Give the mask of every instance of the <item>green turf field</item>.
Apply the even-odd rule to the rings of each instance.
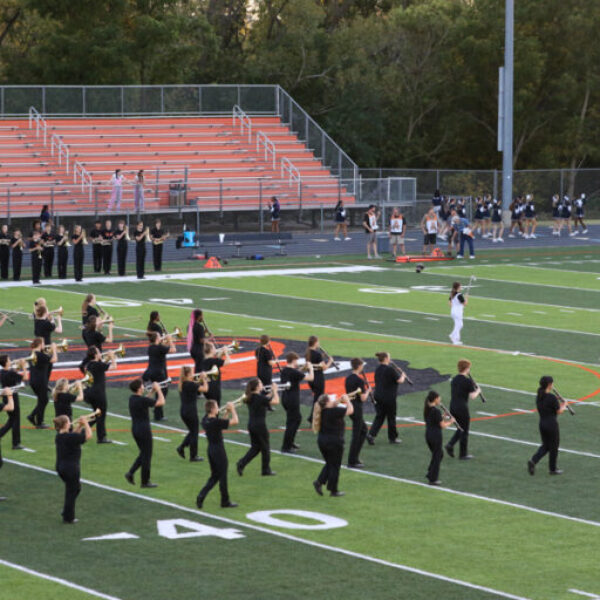
[[[597,561],[600,554],[600,447],[600,257],[596,249],[481,252],[477,260],[427,266],[423,273],[388,263],[367,263],[381,270],[333,272],[337,266],[368,264],[356,257],[272,262],[273,267],[296,267],[293,274],[106,283],[10,288],[0,291],[0,309],[20,310],[14,328],[6,324],[0,331],[4,348],[21,347],[21,357],[33,327],[27,315],[34,299],[44,295],[50,307],[65,307],[65,337],[80,342],[79,311],[84,293],[95,292],[101,305],[118,319],[117,339],[128,345],[141,337],[149,311],[157,306],[167,328],[186,327],[190,309],[200,305],[215,336],[255,338],[264,332],[287,344],[304,343],[309,334],[318,334],[324,347],[342,361],[357,356],[372,359],[376,351],[389,349],[394,359],[407,362],[416,384],[424,369],[433,369],[445,379],[435,387],[449,403],[449,379],[459,358],[468,357],[489,402],[472,404],[471,462],[443,458],[440,489],[427,486],[424,476],[429,458],[421,422],[424,392],[402,385],[397,410],[402,444],[392,448],[381,434],[375,446],[362,449],[365,472],[342,470],[343,498],[317,497],[311,485],[322,464],[314,435],[302,425],[297,456],[279,454],[285,418],[282,408],[269,415],[274,478],[261,478],[258,459],[238,478],[232,465],[247,450],[246,413],[242,408],[240,429],[227,433],[231,496],[240,506],[227,512],[219,507],[218,490],[211,492],[201,512],[195,508],[195,496],[208,475],[208,464],[183,462],[174,451],[184,432],[175,386],[167,396],[167,422],[154,425],[153,491],[131,487],[122,476],[137,454],[127,417],[125,381],[109,388],[108,434],[121,445],[85,444],[82,461],[83,488],[77,504],[78,525],[65,527],[60,519],[63,486],[54,473],[53,433],[23,426],[23,442],[31,452],[10,450],[10,434],[3,439],[5,464],[0,473],[0,492],[10,499],[1,503],[0,598],[57,598],[182,599],[194,594],[202,598],[444,598],[469,599],[488,598],[573,599],[600,595]],[[552,373],[563,395],[575,401],[576,416],[561,415],[561,477],[549,477],[545,458],[532,479],[526,472],[526,461],[538,446],[537,417],[532,411],[538,378]],[[465,281],[476,275],[466,313],[462,347],[451,346],[447,337],[452,328],[446,294],[453,280]],[[275,515],[284,522],[262,523],[257,511],[310,511],[315,518],[290,513]],[[34,402],[29,388],[21,398],[23,416]],[[241,388],[230,385],[224,392],[225,400],[237,397]],[[125,539],[86,540],[112,534],[129,534]],[[305,273],[307,266],[328,267],[331,272]]]

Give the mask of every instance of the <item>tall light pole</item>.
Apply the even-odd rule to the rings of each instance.
[[[514,70],[514,0],[505,0],[505,32],[504,67],[500,68],[499,80],[498,151],[503,152],[502,186],[502,206],[505,219],[510,219],[509,208],[512,201],[513,167],[513,96],[514,88],[513,84]]]

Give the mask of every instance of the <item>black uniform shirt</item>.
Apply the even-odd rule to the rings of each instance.
[[[399,375],[397,371],[390,365],[379,364],[375,372],[375,397],[377,401],[388,402],[396,402]]]
[[[102,344],[106,341],[106,337],[98,330],[93,330],[83,329],[82,336],[88,347],[92,346],[96,346],[102,352]]]
[[[435,431],[441,429],[441,424],[443,419],[441,411],[435,407],[428,407],[426,411],[425,418],[426,429]]]
[[[266,425],[266,415],[267,409],[270,404],[270,399],[265,395],[261,393],[258,394],[254,393],[247,404],[249,412],[249,426],[256,425]]]
[[[85,435],[85,431],[82,431],[78,433],[72,432],[58,433],[55,438],[55,442],[57,454],[57,466],[66,464],[78,465],[81,457],[81,445],[85,443],[86,439]]]
[[[164,374],[166,378],[166,371],[167,367],[166,362],[166,357],[169,352],[169,347],[162,344],[151,344],[148,348],[148,371],[152,373]]]
[[[76,396],[70,393],[66,392],[56,394],[55,405],[55,410],[56,416],[63,415],[72,416],[71,404],[76,401]]]
[[[35,337],[40,337],[44,339],[44,343],[48,346],[51,342],[51,336],[52,332],[56,329],[56,325],[52,322],[45,318],[41,319],[36,318],[34,321],[34,333]]]
[[[475,391],[476,387],[472,379],[461,374],[457,374],[451,381],[451,406],[458,408],[466,408],[469,400],[469,394]]]
[[[91,316],[94,316],[98,318],[100,314],[97,308],[91,305],[88,305],[86,311],[86,315],[82,315],[82,322],[84,326],[88,320]]]
[[[103,233],[102,229],[93,228],[90,232],[88,237],[93,240],[97,238],[101,238]]]
[[[217,378],[213,380],[214,379],[209,378],[209,389],[205,395],[209,398],[216,398],[220,396],[220,386],[221,376],[219,370],[219,374]],[[220,358],[216,357],[203,359],[202,366],[202,370],[207,373],[212,367],[216,365],[220,370],[224,365],[224,360]]]
[[[324,408],[321,412],[321,422],[320,433],[321,435],[332,436],[343,439],[344,435],[344,417],[346,413],[346,407],[341,406],[330,408]]]
[[[0,388],[9,387],[13,387],[18,385],[22,382],[23,378],[21,374],[16,371],[12,369],[4,369],[0,371]],[[18,396],[15,392],[15,397],[18,398]]]
[[[202,426],[205,432],[209,445],[218,446],[223,446],[223,431],[229,428],[229,419],[224,419],[216,417],[210,417],[206,414],[202,420]]]
[[[129,399],[129,410],[132,421],[132,426],[141,425],[146,425],[150,428],[149,408],[154,407],[156,403],[155,399],[135,394],[132,394]]]
[[[47,382],[49,368],[51,363],[50,358],[45,352],[39,351],[35,352],[37,359],[36,364],[31,363],[30,372],[30,381],[36,383],[40,382],[42,383]]]
[[[192,381],[184,381],[182,384],[180,393],[181,405],[181,411],[187,413],[197,413],[197,403],[199,383]]]
[[[264,346],[259,346],[256,350],[255,354],[257,361],[257,376],[263,383],[263,384],[272,382],[272,366],[268,363],[275,358],[273,352]]]
[[[106,383],[106,371],[110,368],[110,364],[102,361],[92,360],[86,364],[86,370],[93,376],[94,382],[89,391],[104,391]]]
[[[108,229],[104,228],[106,229],[102,229],[101,234],[103,240],[112,242],[113,241],[114,233],[112,230]]]
[[[285,365],[281,371],[281,375],[280,377],[281,383],[285,383],[289,382],[291,385],[289,390],[284,390],[285,397],[286,401],[300,402],[300,382],[305,378],[305,374],[299,370]]]
[[[545,393],[541,398],[536,400],[536,404],[540,419],[540,422],[549,424],[557,422],[557,415],[560,408],[560,404],[556,396],[550,393]]]
[[[193,344],[201,346],[201,350],[203,353],[203,347],[205,335],[205,329],[202,323],[196,322],[193,326]]]

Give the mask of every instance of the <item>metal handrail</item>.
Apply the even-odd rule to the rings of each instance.
[[[65,166],[67,174],[69,173],[69,149],[68,147],[57,134],[53,134],[51,138],[51,155],[54,156],[56,148],[58,161],[59,165],[62,165],[63,158],[65,162]]]
[[[29,129],[33,128],[32,127],[32,122],[35,122],[36,126],[36,137],[39,137],[40,128],[43,132],[43,145],[46,146],[47,142],[47,124],[45,120],[36,108],[30,105],[29,110]]]
[[[301,183],[301,178],[300,173],[296,166],[286,157],[281,158],[281,177],[284,178],[286,173],[287,173],[288,184],[292,182],[292,180],[296,180],[298,185],[298,193],[300,193]]]
[[[80,178],[82,192],[83,190],[84,192],[86,185],[88,189],[88,195],[90,203],[92,200],[92,195],[93,181],[91,176],[85,168],[79,161],[75,161],[73,167],[74,183],[77,183],[77,179],[78,173]]]
[[[252,124],[250,118],[237,104],[233,106],[232,113],[232,124],[235,129],[236,119],[239,119],[240,123],[240,131],[243,136],[244,133],[244,126],[246,126],[248,130],[248,142],[251,143],[252,131]]]
[[[272,165],[274,170],[276,167],[276,148],[274,144],[270,138],[262,131],[258,131],[256,137],[256,151],[259,152],[261,144],[264,148],[264,160],[267,161],[269,152],[272,154]]]

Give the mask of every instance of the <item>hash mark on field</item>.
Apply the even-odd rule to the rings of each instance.
[[[290,329],[294,329],[294,327],[293,326],[285,325],[281,325],[280,323],[279,327],[281,328]]]
[[[353,326],[354,324],[350,322],[346,322],[342,321],[338,323],[341,325],[348,326]]]
[[[383,321],[375,320],[371,320],[371,319],[367,322],[375,324],[383,324]]]
[[[412,321],[408,319],[397,318],[394,320],[401,322],[409,323],[412,322]]]
[[[545,311],[534,310],[533,313],[540,314],[544,314],[544,315],[548,313]]]
[[[112,443],[119,445],[125,446],[128,445],[127,443],[116,440],[113,440]]]
[[[133,334],[130,334],[126,333],[122,335],[125,337],[132,338],[137,338],[140,337]]]
[[[600,596],[599,596],[595,594],[575,589],[569,589],[568,591],[574,594],[575,594],[587,597],[587,598],[591,598],[595,600],[600,600]]]
[[[495,315],[493,314],[483,314],[480,316],[491,318],[495,318]]]
[[[530,409],[516,408],[514,408],[510,409],[516,412],[527,413],[533,413],[534,411]]]
[[[26,452],[32,453],[36,453],[36,450],[29,448],[25,447],[22,449]]]
[[[440,319],[436,317],[432,317],[426,316],[428,317],[424,317],[425,319],[426,320],[439,321]]]
[[[559,309],[559,312],[573,314],[576,312],[572,310],[563,309]]]
[[[510,312],[505,313],[508,315],[515,316],[524,316],[520,313]]]
[[[477,411],[477,414],[484,416],[487,416],[494,417],[498,415],[495,413],[485,412],[481,411]]]
[[[252,327],[248,327],[248,329],[255,331],[263,331],[263,329],[261,328]]]
[[[171,443],[171,440],[158,436],[153,436],[152,435],[153,439],[163,442]]]

